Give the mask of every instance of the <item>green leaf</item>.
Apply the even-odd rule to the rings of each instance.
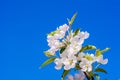
[[[69,70],[64,70],[62,74],[62,78],[60,79],[64,80],[64,79],[69,72],[71,71]]]
[[[39,67],[42,68],[47,65],[53,62],[56,58],[51,58],[47,60]]]
[[[101,52],[98,48],[96,51],[96,57],[100,56],[101,55],[103,54]]]
[[[82,48],[80,51],[81,52],[88,50],[95,50],[97,48],[95,46],[91,45],[87,45],[83,47]]]
[[[99,75],[94,73],[93,76],[99,76]]]
[[[102,68],[98,68],[94,71],[97,72],[102,72],[106,74],[107,74],[107,71]]]
[[[105,48],[105,49],[100,51],[100,49],[97,49],[96,52],[96,57],[100,56],[101,55],[111,49],[109,48]]]
[[[86,73],[90,76],[88,77],[92,77],[93,76],[93,72],[91,71]]]
[[[49,52],[46,51],[44,52],[45,56],[49,57],[56,56],[54,55],[53,55]]]
[[[73,36],[76,36],[80,30],[81,29],[77,29],[76,31],[75,29]]]
[[[63,52],[66,48],[66,46],[62,47],[60,50],[60,54],[64,53]]]
[[[46,35],[50,36],[54,36],[55,34],[60,32],[60,30],[57,30],[52,32]]]
[[[109,50],[111,49],[109,48],[104,48],[106,49],[102,50],[101,51],[102,54],[108,51]]]
[[[77,15],[77,12],[76,12],[71,19],[71,20],[68,21],[69,25],[71,26],[73,23]]]
[[[89,55],[86,55],[82,57],[85,58],[89,60],[90,61],[94,60],[93,59],[93,57]]]

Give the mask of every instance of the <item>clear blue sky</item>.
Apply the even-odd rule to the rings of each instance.
[[[73,25],[74,30],[75,29],[79,27],[84,31],[88,31],[90,34],[90,38],[86,40],[85,44],[91,44],[95,45],[101,49],[106,48],[104,47],[109,47],[112,49],[104,55],[109,58],[109,62],[108,65],[102,66],[108,71],[108,75],[102,76],[108,78],[108,80],[118,80],[119,77],[120,79],[120,51],[119,53],[120,47],[119,49],[120,43],[120,0],[1,0],[0,3],[0,80],[60,80],[61,75],[62,71],[56,71],[54,68],[54,64],[49,65],[42,69],[39,69],[40,64],[45,60],[47,59],[42,52],[48,49],[46,38],[46,34],[54,30],[60,25],[67,23],[67,18],[71,18],[73,14],[77,11],[78,15]]]

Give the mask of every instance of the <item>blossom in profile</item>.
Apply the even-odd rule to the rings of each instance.
[[[103,59],[103,55],[99,55],[101,56],[96,57],[96,61],[101,64],[107,64],[108,63],[108,59],[106,58],[107,59]]]

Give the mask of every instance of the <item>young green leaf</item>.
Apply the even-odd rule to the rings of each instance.
[[[64,80],[64,79],[69,72],[71,71],[69,70],[64,70],[62,74],[62,78],[60,79]]]
[[[101,51],[102,54],[108,51],[109,50],[111,49],[109,48],[104,48],[106,49],[102,50]]]
[[[85,58],[89,60],[90,61],[94,60],[93,59],[93,57],[89,55],[86,55],[82,57]]]
[[[91,45],[87,45],[83,47],[82,48],[80,51],[81,52],[88,50],[95,50],[97,48],[95,46]]]
[[[97,57],[103,54],[101,52],[99,49],[97,49],[95,54],[96,56]]]
[[[105,48],[105,49],[100,51],[100,49],[97,49],[96,52],[96,57],[100,56],[101,55],[107,51],[111,49],[109,48]]]
[[[51,58],[47,60],[39,67],[42,68],[47,65],[53,62],[56,58]]]
[[[107,74],[107,71],[102,68],[98,68],[94,71],[97,72],[102,72],[106,74]]]
[[[76,12],[71,19],[71,20],[68,21],[69,25],[71,26],[73,23],[77,15],[77,12]]]
[[[75,36],[79,33],[80,29],[78,28],[79,29],[75,30],[73,36]]]
[[[55,34],[60,32],[60,30],[57,30],[52,32],[46,35],[50,36],[54,36]]]
[[[49,57],[56,56],[54,55],[53,55],[49,52],[46,51],[44,52],[45,56]]]

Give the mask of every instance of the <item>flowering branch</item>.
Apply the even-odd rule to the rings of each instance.
[[[64,80],[66,76],[70,71],[72,69],[74,69],[82,71],[85,75],[88,80],[94,80],[96,76],[96,80],[99,80],[99,75],[97,73],[99,72],[108,73],[103,69],[98,66],[103,64],[107,64],[108,60],[109,59],[103,59],[103,53],[109,50],[109,48],[105,48],[104,50],[97,49],[94,45],[89,45],[83,46],[84,41],[88,38],[90,34],[86,31],[85,32],[81,31],[80,31],[79,27],[77,30],[73,31],[71,28],[72,25],[77,15],[77,13],[76,12],[70,20],[68,20],[68,24],[69,25],[65,24],[61,26],[56,30],[52,32],[47,35],[48,46],[51,48],[43,53],[49,58],[49,59],[42,64],[41,67],[43,67],[53,62],[56,64],[55,69],[60,70],[62,68],[64,68],[63,74],[62,75],[61,80]],[[93,53],[88,53],[89,50],[93,50],[95,51],[94,55]],[[98,65],[96,65],[97,63]]]

